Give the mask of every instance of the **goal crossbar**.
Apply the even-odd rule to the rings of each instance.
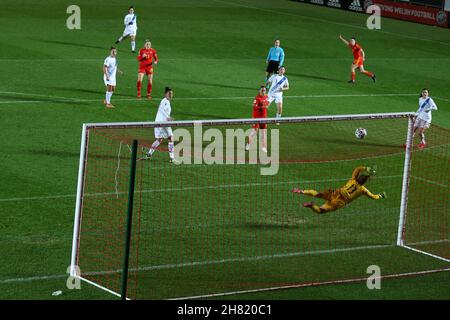
[[[257,124],[262,123],[273,124],[278,123],[282,124],[287,123],[315,122],[326,121],[361,120],[382,119],[405,118],[415,115],[411,112],[400,112],[398,113],[388,113],[366,114],[340,115],[311,116],[295,117],[271,118],[230,119],[204,120],[165,121],[167,122],[126,122],[104,123],[85,123],[86,129],[97,128],[119,128],[124,127],[128,128],[157,127],[176,127],[202,125],[207,126],[233,125],[248,124]]]

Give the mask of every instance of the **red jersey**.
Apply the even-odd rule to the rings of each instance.
[[[362,51],[362,49],[360,45],[356,43],[354,44],[356,45],[352,46],[349,43],[349,46],[352,51],[354,58],[354,59],[358,59],[358,58],[362,57],[361,49]]]
[[[267,116],[267,107],[269,103],[268,100],[268,96],[266,95],[262,96],[258,94],[255,98],[253,102],[253,117],[256,118],[266,118]]]
[[[158,63],[158,59],[157,54],[155,49],[151,48],[149,49],[143,48],[139,50],[139,54],[137,58],[139,61],[139,67],[141,68],[145,68],[151,66],[154,61]],[[145,53],[146,57],[143,57]]]

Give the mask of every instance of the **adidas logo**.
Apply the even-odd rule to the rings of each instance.
[[[338,8],[341,8],[341,4],[340,4],[339,0],[331,0],[327,2],[327,6]]]
[[[361,12],[363,11],[363,9],[361,5],[360,0],[353,0],[351,4],[349,5],[348,9],[352,11],[356,11]]]

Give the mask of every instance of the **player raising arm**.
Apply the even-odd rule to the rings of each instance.
[[[416,113],[415,117],[414,128],[414,133],[418,132],[421,140],[418,146],[420,150],[426,147],[424,131],[430,127],[431,122],[432,118],[431,114],[432,110],[437,110],[437,106],[431,97],[429,97],[429,93],[427,88],[423,88],[419,100],[419,108]]]
[[[151,99],[152,86],[153,74],[153,64],[158,64],[158,57],[155,49],[152,48],[150,40],[145,40],[144,48],[139,50],[139,54],[137,58],[139,62],[138,76],[137,85],[137,97],[141,99],[141,90],[144,74],[147,75],[148,84],[147,85],[147,99]]]
[[[295,188],[291,191],[294,193],[301,194],[323,199],[327,201],[323,205],[319,206],[311,202],[305,202],[302,206],[311,208],[316,213],[321,214],[339,209],[343,207],[359,197],[363,195],[376,200],[386,197],[385,191],[376,195],[371,193],[364,185],[369,179],[372,176],[376,173],[373,168],[360,166],[355,169],[352,174],[352,178],[342,187],[336,190],[328,190],[323,192],[319,192],[315,190],[303,190]]]
[[[117,39],[116,44],[120,43],[120,42],[128,37],[130,37],[131,41],[131,49],[134,54],[135,50],[135,42],[137,30],[137,17],[134,13],[134,7],[130,6],[127,14],[124,19],[124,24],[125,28],[122,36]]]
[[[354,57],[353,63],[351,65],[351,78],[352,79],[347,82],[354,84],[355,82],[355,70],[358,68],[359,71],[364,74],[371,78],[375,83],[376,79],[376,75],[364,69],[365,53],[363,49],[361,47],[356,41],[354,37],[353,37],[348,41],[345,39],[340,35],[339,37],[341,41],[351,49]]]
[[[155,151],[163,140],[166,139],[168,140],[168,148],[169,152],[170,162],[174,164],[179,164],[179,162],[174,159],[174,142],[173,135],[171,127],[155,127],[154,132],[156,140],[153,143],[148,153],[143,159],[150,159]],[[171,118],[171,106],[170,102],[173,98],[173,90],[166,86],[165,91],[165,97],[161,100],[156,117],[155,121],[160,122],[173,121],[173,118]]]

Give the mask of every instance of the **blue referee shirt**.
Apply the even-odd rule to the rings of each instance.
[[[282,66],[284,62],[284,55],[285,57],[284,50],[280,47],[273,47],[271,48],[270,49],[267,57],[267,61],[271,61],[271,60],[275,61],[279,61],[279,66]]]

